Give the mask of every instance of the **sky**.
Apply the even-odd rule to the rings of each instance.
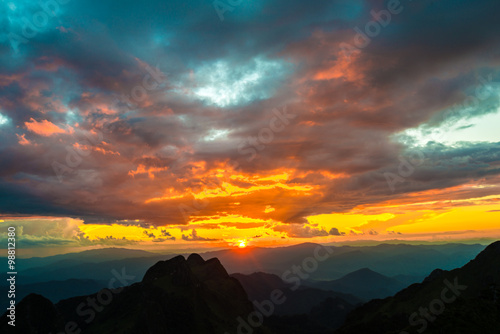
[[[376,0],[298,1],[283,0],[149,1],[73,0],[1,1],[0,8],[0,187],[0,239],[6,246],[7,226],[17,227],[18,246],[28,254],[52,254],[78,249],[113,246],[157,250],[203,249],[244,246],[277,246],[308,242],[330,243],[365,240],[461,241],[500,238],[500,35],[500,2],[492,0]]]

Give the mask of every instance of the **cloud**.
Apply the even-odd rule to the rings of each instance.
[[[167,231],[162,229],[161,231],[161,235],[165,237],[171,237],[171,233]]]
[[[204,238],[204,237],[199,236],[196,230],[197,229],[192,229],[192,230],[191,234],[187,235],[182,234],[182,240],[187,241],[216,241],[217,239]]]
[[[160,232],[160,236],[156,236],[154,232],[149,230],[144,230],[143,233],[145,235],[149,238],[150,238],[152,242],[156,242],[158,243],[170,241],[175,241],[176,237],[171,235],[171,233],[161,228]]]
[[[110,235],[105,237],[99,237],[91,240],[79,229],[83,222],[77,219],[52,217],[50,218],[45,217],[35,218],[21,218],[11,219],[7,216],[4,223],[9,226],[16,227],[16,237],[20,245],[24,248],[64,247],[78,247],[104,245],[113,246],[123,246],[135,244],[137,241],[124,238],[116,238]],[[6,231],[0,234],[0,241],[7,241],[8,236]]]
[[[286,233],[288,237],[295,238],[304,238],[321,237],[325,237],[329,235],[327,231],[322,228],[318,228],[306,225],[296,224],[292,224],[288,225],[280,225],[273,227],[273,231],[282,232]]]
[[[46,136],[47,137],[56,134],[68,133],[68,131],[64,130],[52,123],[47,120],[37,121],[32,118],[31,117],[30,121],[24,123],[26,128],[30,131],[42,136]]]
[[[87,3],[69,2],[49,25],[34,38],[16,48],[6,43],[0,49],[0,100],[1,110],[0,153],[3,158],[0,168],[0,212],[13,215],[36,215],[77,217],[88,223],[110,224],[130,219],[160,226],[182,226],[210,216],[237,215],[276,225],[275,231],[300,238],[339,235],[338,229],[326,230],[307,225],[309,216],[344,212],[390,202],[453,200],[498,194],[500,146],[499,142],[464,142],[451,146],[429,141],[417,147],[409,136],[400,136],[405,130],[450,128],[455,119],[465,119],[472,129],[477,116],[498,112],[499,98],[495,92],[471,107],[463,106],[467,99],[500,81],[498,63],[500,3],[446,0],[409,2],[401,13],[363,50],[347,59],[340,48],[341,43],[353,41],[355,27],[362,27],[371,20],[370,11],[384,8],[384,1],[324,1],[310,2],[277,0],[244,4],[221,24],[210,3],[199,1],[189,3],[200,9],[194,16],[182,1],[126,3],[110,12],[110,0]],[[420,153],[426,158],[391,191],[383,174],[399,172],[402,157],[411,157]],[[23,18],[2,3],[8,30],[20,33]],[[255,223],[212,224],[210,228],[253,228]],[[156,65],[167,77],[161,84],[155,80]],[[376,230],[385,223],[370,221],[366,231]],[[213,240],[199,237],[194,230],[183,240]],[[40,9],[27,4],[21,11],[31,14]],[[155,241],[173,236],[148,235]],[[478,77],[491,78],[486,88]],[[283,117],[284,105],[294,119]],[[63,176],[54,172],[57,165]]]
[[[145,231],[142,232],[148,237],[151,238],[155,239],[153,238],[156,238],[155,234],[151,232],[151,233],[145,230]]]
[[[25,134],[22,135],[16,134],[17,138],[18,136],[18,141],[20,145],[30,145],[32,144],[29,140],[25,138]]]
[[[344,234],[341,234],[337,228],[331,228],[328,234],[331,235],[336,236],[340,236]]]
[[[156,242],[162,242],[175,241],[176,239],[176,237],[170,237],[166,238],[161,237],[157,238],[156,238],[151,241]]]

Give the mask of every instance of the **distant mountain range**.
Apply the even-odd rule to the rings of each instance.
[[[333,254],[319,266],[317,270],[309,275],[312,280],[334,280],[363,268],[368,268],[383,275],[395,278],[404,283],[411,283],[421,280],[436,268],[449,270],[462,266],[486,247],[478,244],[472,245],[459,244],[429,245],[384,244],[376,246],[364,246],[354,247],[350,246],[332,247]],[[106,281],[113,277],[110,271],[125,268],[127,272],[136,277],[135,282],[139,281],[149,267],[158,261],[171,258],[177,255],[164,255],[137,250],[114,248],[108,248],[41,258],[19,259],[18,270],[23,276],[23,284],[52,281],[62,281],[70,279],[87,279]],[[293,265],[302,263],[303,259],[311,256],[319,245],[310,243],[287,247],[231,249],[200,254],[204,259],[218,258],[229,273],[251,274],[255,272],[263,272],[281,275]]]
[[[70,279],[62,281],[56,281],[40,282],[29,284],[21,284],[19,281],[16,285],[16,300],[20,300],[32,293],[40,294],[49,299],[50,301],[55,302],[75,296],[88,295],[98,291],[107,286],[108,282],[104,281],[99,281],[88,279]],[[3,297],[0,301],[0,305],[1,309],[8,307],[9,300]],[[4,286],[3,290],[7,292],[7,286]]]
[[[333,280],[360,269],[367,268],[386,276],[391,277],[398,275],[406,275],[422,278],[428,275],[436,268],[450,270],[464,265],[486,247],[478,244],[473,245],[457,244],[431,245],[382,244],[375,246],[354,247],[350,246],[332,247],[333,252],[331,256],[320,264],[317,270],[310,274],[310,279],[321,280]],[[311,242],[287,247],[271,248],[233,249],[201,254],[205,258],[217,257],[230,273],[237,273],[250,274],[256,272],[265,272],[280,275],[294,265],[298,265],[307,257],[311,257],[318,245]],[[247,255],[251,253],[251,259]]]
[[[20,272],[30,268],[43,267],[49,265],[58,263],[61,266],[66,266],[70,263],[99,263],[118,260],[136,258],[140,258],[158,256],[159,254],[146,251],[112,247],[113,248],[108,248],[96,249],[79,252],[63,254],[45,257],[35,257],[24,259],[18,259],[17,267]],[[53,267],[57,267],[55,264]]]
[[[54,303],[39,294],[30,294],[17,304],[15,332],[7,323],[7,312],[0,318],[0,333],[42,334],[79,331],[83,334],[161,334],[165,333],[180,334],[228,334],[239,333],[272,334],[346,334],[371,333],[375,334],[404,333],[500,333],[500,241],[492,244],[461,268],[449,271],[440,269],[433,270],[423,282],[414,284],[385,299],[376,299],[362,305],[355,296],[346,294],[345,290],[356,288],[368,281],[372,286],[369,292],[378,291],[386,284],[396,284],[395,279],[365,268],[350,273],[341,278],[325,282],[312,282],[330,288],[344,287],[343,292],[329,291],[303,285],[294,290],[291,285],[276,275],[258,272],[250,275],[236,274],[230,276],[219,260],[215,258],[205,260],[199,255],[193,254],[188,257],[178,256],[166,261],[159,261],[148,269],[140,282],[118,289],[104,289],[89,295],[74,297]]]
[[[305,282],[310,286],[325,290],[340,291],[357,296],[364,301],[368,301],[372,299],[388,297],[394,294],[405,287],[409,285],[394,278],[390,278],[380,274],[367,268],[364,268],[348,274],[339,279],[331,281],[321,281]],[[416,277],[414,281],[419,281]]]
[[[318,328],[331,329],[338,328],[344,321],[348,313],[353,310],[355,305],[361,304],[361,300],[354,296],[347,294],[334,291],[327,291],[306,286],[302,286],[294,291],[291,284],[287,284],[279,277],[273,274],[261,273],[255,273],[250,275],[236,274],[230,275],[239,281],[247,293],[250,300],[258,303],[264,300],[268,300],[274,290],[281,290],[287,301],[280,305],[276,305],[274,311],[273,315],[278,316],[286,316],[305,315],[310,323],[314,323]],[[320,307],[329,301],[331,304],[331,311],[329,315],[326,319],[320,319],[314,315]]]
[[[353,311],[349,316],[344,326],[335,333],[346,334],[371,333],[375,334],[398,333],[465,333],[469,334],[500,333],[500,240],[490,245],[474,259],[461,268],[449,271],[437,269],[430,274],[422,283],[414,284],[391,297],[381,300],[373,300]]]
[[[303,284],[326,290],[339,291],[354,295],[365,301],[375,298],[382,298],[393,294],[402,288],[416,282],[422,281],[433,269],[438,268],[449,270],[462,266],[477,255],[486,246],[457,244],[433,245],[382,244],[377,246],[350,246],[332,247],[333,252]],[[133,278],[127,281],[127,284],[139,282],[149,267],[162,260],[172,258],[176,255],[163,255],[144,251],[119,248],[106,248],[40,258],[20,259],[17,264],[21,279],[18,283],[18,297],[22,298],[32,292],[42,294],[53,302],[75,296],[89,294],[107,286],[110,280],[114,279],[114,272],[124,271]],[[303,259],[312,255],[318,244],[306,243],[289,247],[232,249],[200,254],[205,260],[216,256],[230,273],[251,274],[255,272],[264,272],[281,275],[293,265],[301,263]],[[345,275],[367,268],[387,278],[378,283],[377,278],[359,274],[357,284],[351,277],[335,283]],[[0,307],[6,306],[7,299],[1,299]],[[6,289],[6,282],[0,282],[0,288]],[[117,287],[122,286],[119,281],[113,284]]]
[[[174,255],[168,256],[155,254],[145,257],[135,257],[101,261],[80,260],[76,254],[73,258],[68,258],[37,267],[33,267],[23,270],[18,268],[18,272],[22,273],[23,283],[28,284],[50,281],[58,281],[72,279],[90,279],[100,281],[108,281],[113,277],[112,270],[120,271],[123,267],[128,274],[135,277],[134,282],[140,281],[147,269],[157,262],[174,257]],[[99,257],[97,250],[96,257]],[[20,264],[23,260],[18,261]]]

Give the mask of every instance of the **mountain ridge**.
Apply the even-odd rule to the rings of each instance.
[[[374,334],[378,334],[423,331],[427,333],[500,333],[500,240],[488,246],[472,260],[460,268],[449,270],[436,269],[421,283],[414,284],[385,299],[373,300],[359,307],[349,314],[345,324],[335,333],[340,334],[355,334],[368,331]]]
[[[170,331],[177,333],[198,333],[217,334],[235,330],[238,326],[237,317],[246,316],[254,310],[240,282],[229,276],[219,260],[213,259],[205,261],[198,255],[190,255],[187,259],[180,255],[168,260],[158,262],[148,269],[140,282],[114,290],[104,289],[95,294],[87,296],[73,297],[53,304],[46,298],[36,294],[30,294],[19,303],[18,308],[30,310],[19,314],[16,320],[24,334],[40,333],[35,328],[47,328],[58,332],[65,330],[61,325],[71,323],[75,330],[80,329],[82,333],[114,333],[131,334],[150,333],[158,334]],[[7,326],[6,315],[4,313],[0,326],[1,332],[10,330]],[[32,316],[44,312],[48,313],[45,318],[35,317]],[[52,323],[47,323],[44,318],[51,319]],[[259,329],[254,332],[259,333],[263,330]]]

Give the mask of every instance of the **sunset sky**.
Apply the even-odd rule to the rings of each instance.
[[[0,240],[5,248],[7,226],[18,226],[18,248],[33,256],[109,246],[162,250],[203,249],[244,246],[275,246],[309,242],[325,243],[376,240],[458,241],[500,238],[500,2],[463,0],[392,0],[386,1],[346,0],[158,1],[46,1],[45,10],[38,1],[4,1],[0,2]]]

